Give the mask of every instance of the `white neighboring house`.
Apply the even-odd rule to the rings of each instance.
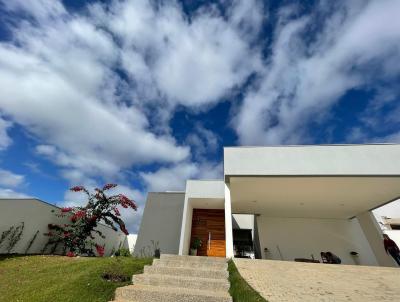
[[[0,199],[0,238],[4,231],[9,230],[11,226],[17,226],[24,222],[24,227],[22,235],[20,239],[15,246],[10,252],[21,254],[41,254],[49,238],[50,237],[43,235],[48,232],[48,224],[57,224],[66,223],[65,218],[58,218],[55,214],[59,213],[60,208],[38,199]],[[113,231],[110,227],[100,223],[97,228],[107,237],[104,239],[100,238],[96,233],[95,240],[99,245],[105,245],[105,255],[110,255],[112,251],[121,247],[128,248],[127,236],[122,231]],[[0,253],[8,253],[9,240],[7,239],[0,244]],[[51,250],[51,246],[48,246],[44,253],[49,253]],[[32,245],[28,248],[33,239]],[[57,252],[61,252],[59,248]]]
[[[135,249],[137,255],[151,255],[157,247],[164,253],[187,255],[194,240],[198,238],[203,242],[197,253],[204,256],[238,257],[249,256],[249,246],[257,258],[288,261],[316,259],[321,260],[319,253],[329,251],[339,256],[344,264],[396,266],[395,261],[385,253],[382,241],[382,232],[371,211],[400,197],[400,144],[371,144],[363,145],[274,146],[270,147],[224,147],[224,178],[220,180],[187,180],[185,192],[149,192]]]
[[[130,253],[133,254],[135,246],[137,239],[137,234],[130,234],[128,235],[127,236],[127,240],[129,248]]]

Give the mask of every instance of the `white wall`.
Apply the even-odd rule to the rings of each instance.
[[[195,208],[225,208],[223,203],[225,196],[225,183],[221,180],[188,180],[186,183],[185,197],[184,202],[184,207],[181,219],[182,223],[180,232],[179,255],[185,255],[189,254],[193,209],[194,208],[193,204],[196,204]]]
[[[182,230],[179,254],[182,255],[188,255],[189,253],[191,234],[192,223],[193,213],[193,207],[189,201],[185,199],[185,211],[183,216],[184,222],[184,224],[182,224]]]
[[[54,224],[66,223],[66,219],[58,218],[55,214],[59,213],[59,208],[55,206],[36,199],[0,199],[0,235],[14,225],[24,222],[24,229],[21,239],[10,253],[19,253],[24,254],[29,243],[37,231],[39,232],[28,253],[40,253],[50,237],[43,235],[49,231],[47,226],[51,223]],[[95,241],[101,245],[105,245],[105,255],[109,255],[113,249],[117,250],[119,246],[127,248],[126,235],[120,231],[116,232],[109,227],[104,225],[99,225],[98,229],[106,236],[106,240],[101,238],[95,234]],[[7,253],[8,242],[7,241],[0,246],[0,253]],[[51,248],[48,248],[47,251],[48,253]]]
[[[129,234],[127,237],[129,249],[130,253],[133,254],[137,239],[137,234]]]
[[[321,251],[330,251],[341,258],[343,264],[357,264],[350,255],[351,250],[359,253],[359,263],[363,265],[377,265],[376,259],[356,219],[349,220],[329,219],[293,218],[287,218],[269,217],[265,215],[259,215],[257,219],[258,228],[262,257],[275,260],[281,260],[277,246],[279,246],[282,256],[282,260],[293,261],[296,258],[311,258],[312,253],[315,259],[321,260],[320,255]],[[264,247],[269,249],[267,256],[264,252]]]
[[[179,248],[183,209],[185,194],[182,192],[172,192],[156,193],[150,192],[148,195],[135,247],[134,252],[137,256],[154,256],[154,244],[158,242],[158,245],[162,253],[171,254],[178,254]]]
[[[359,214],[356,217],[363,232],[376,258],[379,265],[382,266],[397,266],[394,260],[388,255],[384,249],[382,231],[374,216],[371,211],[367,211]]]
[[[390,144],[377,144],[373,145],[325,145],[291,146],[249,147],[232,147],[224,148],[224,174],[228,176],[231,175],[400,175],[400,145]]]

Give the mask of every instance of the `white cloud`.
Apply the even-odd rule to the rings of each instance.
[[[42,12],[38,7],[50,5],[47,1],[42,1],[31,8],[20,2],[9,6],[13,9],[23,9],[37,19],[35,24],[26,22],[13,29],[14,40],[18,46],[6,42],[0,43],[0,84],[2,91],[0,98],[0,110],[40,139],[47,147],[47,155],[58,164],[66,168],[79,169],[90,176],[101,173],[113,174],[136,163],[165,162],[176,162],[185,159],[189,154],[189,148],[178,146],[172,136],[154,134],[150,128],[146,114],[137,106],[130,105],[123,100],[130,95],[123,91],[118,91],[125,81],[113,70],[118,63],[120,50],[108,33],[93,24],[88,16],[68,15],[62,10],[50,8],[48,15],[44,7]],[[42,146],[38,146],[38,152],[43,154]],[[60,18],[53,18],[57,13]],[[48,19],[49,13],[52,18]]]
[[[186,180],[191,179],[222,179],[222,164],[215,164],[207,162],[199,163],[183,162],[170,167],[163,167],[154,172],[140,173],[141,176],[146,184],[149,191],[185,191]]]
[[[179,145],[171,135],[168,123],[175,106],[179,104],[195,108],[214,103],[244,81],[260,65],[259,52],[251,50],[248,44],[249,38],[257,34],[263,17],[255,2],[234,2],[226,19],[210,7],[197,13],[189,20],[177,3],[169,2],[156,6],[152,1],[112,1],[109,5],[96,3],[90,6],[87,12],[69,14],[60,1],[38,0],[33,6],[19,0],[14,2],[4,1],[4,8],[17,13],[21,10],[31,18],[12,26],[13,40],[0,43],[0,84],[2,91],[0,98],[0,111],[22,126],[40,141],[37,153],[47,157],[63,168],[63,175],[70,179],[76,179],[78,173],[90,178],[99,175],[111,176],[134,165],[150,163],[177,163],[189,159],[189,148]],[[124,77],[117,69],[128,75]]]
[[[305,130],[310,121],[317,121],[327,115],[327,109],[349,90],[376,83],[380,80],[387,80],[400,73],[400,65],[394,62],[400,61],[400,20],[396,14],[400,9],[400,2],[393,0],[386,1],[352,2],[335,3],[334,12],[331,16],[325,16],[327,2],[322,2],[313,14],[297,18],[293,18],[293,9],[281,11],[280,20],[274,34],[271,57],[266,60],[260,83],[248,92],[237,116],[233,119],[232,124],[238,133],[241,144],[275,144],[304,142],[308,140]],[[315,38],[308,36],[318,14],[323,17],[324,21]],[[364,71],[372,67],[373,73]]]
[[[12,123],[3,119],[0,116],[0,150],[3,150],[7,148],[12,142],[12,140],[8,134],[8,130],[12,125]]]
[[[217,134],[200,124],[196,124],[193,131],[187,136],[186,140],[186,144],[188,144],[191,148],[192,153],[197,160],[203,160],[206,155],[210,156],[214,155],[218,148],[220,144],[220,139]]]
[[[259,13],[245,5],[238,5],[233,9],[231,18],[227,21],[210,9],[197,14],[189,21],[183,13],[181,7],[174,2],[163,3],[156,7],[151,1],[124,1],[114,3],[111,8],[112,16],[107,15],[98,5],[93,7],[93,12],[99,19],[103,18],[105,23],[121,38],[123,46],[123,57],[122,64],[140,89],[147,91],[146,95],[159,95],[153,92],[148,92],[150,86],[157,87],[160,94],[165,96],[172,105],[179,104],[196,107],[214,102],[227,93],[237,85],[241,84],[258,64],[258,54],[251,51],[246,42],[245,36],[240,34],[239,26],[248,25],[254,27],[254,23],[260,19]],[[255,18],[246,18],[246,8]]]
[[[0,169],[0,186],[7,187],[12,187],[14,188],[19,186],[24,183],[25,177],[22,175],[16,174],[12,172],[2,169]]]
[[[0,198],[13,198],[11,199],[18,198],[32,198],[32,197],[24,193],[18,192],[12,189],[6,188],[0,188]]]
[[[47,19],[53,16],[56,17],[65,13],[65,9],[60,2],[51,0],[37,0],[29,2],[22,0],[14,0],[12,1],[4,1],[3,3],[8,10],[18,11],[20,10],[28,12],[36,18],[40,20]]]
[[[29,198],[30,196],[26,194],[19,191],[18,188],[22,186],[24,184],[25,180],[25,176],[23,175],[17,174],[7,170],[3,169],[0,168],[0,198]]]

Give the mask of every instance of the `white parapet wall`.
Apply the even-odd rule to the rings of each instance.
[[[243,175],[354,175],[399,175],[400,171],[400,162],[398,159],[400,152],[400,145],[392,144],[372,144],[370,145],[326,145],[292,146],[248,147],[228,147],[224,148],[224,172],[226,176]]]
[[[7,237],[0,245],[0,253],[34,254],[49,253],[53,247],[49,246],[44,250],[49,237],[43,234],[48,233],[48,224],[58,224],[67,223],[66,218],[60,218],[55,215],[59,213],[60,208],[37,199],[0,199],[0,237],[5,231],[9,230],[12,226],[16,227],[24,223],[23,231],[20,239],[11,251],[9,251],[9,241]],[[109,255],[119,248],[128,248],[128,243],[125,234],[120,231],[115,231],[105,225],[100,224],[97,228],[105,236],[105,240],[97,235],[94,237],[97,244],[105,246],[105,255]],[[56,252],[61,252],[59,248]]]

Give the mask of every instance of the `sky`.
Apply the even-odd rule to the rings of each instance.
[[[137,232],[148,191],[183,190],[187,179],[222,178],[222,151],[224,146],[307,144],[400,143],[400,0],[278,1],[247,0],[243,1],[177,1],[115,0],[104,1],[52,0],[0,0],[0,197],[35,197],[60,206],[82,204],[84,197],[67,189],[73,185],[84,185],[91,189],[107,183],[119,183],[119,190],[138,202],[138,213],[124,213],[130,232]],[[400,206],[395,204],[379,214],[400,216]]]

